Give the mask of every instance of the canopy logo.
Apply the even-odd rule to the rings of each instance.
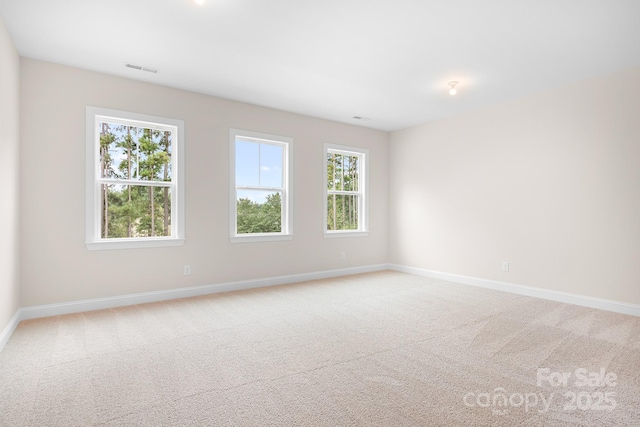
[[[527,412],[535,410],[541,413],[548,412],[554,402],[554,409],[568,411],[590,411],[612,411],[617,405],[615,392],[605,389],[617,386],[617,375],[602,368],[598,371],[590,371],[584,368],[579,368],[571,372],[553,371],[549,368],[538,368],[536,374],[536,387],[551,387],[554,391],[546,394],[542,392],[517,392],[509,393],[502,387],[495,388],[492,392],[469,392],[463,398],[463,403],[468,407],[491,408],[493,415],[507,415],[511,409],[515,408]]]

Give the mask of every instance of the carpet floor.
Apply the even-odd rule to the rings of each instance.
[[[0,354],[0,426],[180,425],[245,426],[283,425],[344,426],[640,426],[640,318],[387,271],[309,282],[23,321]]]

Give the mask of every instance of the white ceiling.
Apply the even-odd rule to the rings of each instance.
[[[208,0],[200,7],[192,0],[0,0],[0,15],[11,33],[20,55],[323,118],[385,130],[394,130],[452,115],[640,64],[640,0]],[[128,62],[160,69],[158,74],[136,71],[123,66]],[[459,92],[455,97],[448,95],[448,81],[459,80]],[[371,120],[355,120],[352,116],[362,116]]]

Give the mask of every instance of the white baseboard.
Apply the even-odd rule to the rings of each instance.
[[[617,301],[586,296],[577,294],[568,293],[492,280],[454,274],[424,269],[393,264],[387,264],[388,269],[396,271],[473,286],[485,288],[512,293],[571,304],[631,315],[640,317],[640,305],[631,304]]]
[[[385,264],[357,267],[298,274],[223,283],[208,285],[147,292],[110,297],[75,301],[63,303],[24,307],[19,310],[19,321],[23,320],[67,314],[139,304],[225,292],[287,284],[312,280],[385,270],[388,266]]]
[[[25,307],[19,309],[0,334],[0,351],[9,340],[20,321],[24,320],[132,305],[232,291],[280,285],[341,276],[387,270],[391,270],[473,286],[486,288],[604,310],[632,315],[640,317],[640,305],[631,304],[615,301],[503,282],[392,264],[378,264],[365,266],[281,276],[192,287],[181,288],[124,295],[112,297],[83,300],[64,303]]]
[[[14,331],[18,325],[21,319],[20,318],[21,312],[19,308],[0,334],[0,350],[1,352],[5,345],[9,340]]]

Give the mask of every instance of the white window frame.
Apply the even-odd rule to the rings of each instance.
[[[293,185],[292,181],[293,161],[293,138],[251,131],[236,129],[230,129],[230,195],[229,199],[230,219],[230,242],[235,243],[241,243],[274,241],[293,240]],[[277,191],[282,191],[281,201],[282,205],[281,211],[282,215],[281,221],[282,231],[275,233],[261,233],[237,234],[237,190],[248,189],[273,189],[265,187],[258,187],[236,186],[236,141],[237,137],[254,140],[258,143],[262,143],[283,146],[283,167],[282,188],[278,188]]]
[[[184,121],[180,120],[96,107],[86,106],[86,208],[85,212],[86,232],[86,246],[88,250],[104,250],[179,246],[184,244],[185,236],[185,220],[184,173]],[[140,127],[150,127],[158,129],[170,130],[173,134],[171,159],[172,163],[171,200],[171,236],[140,237],[132,238],[109,238],[105,239],[101,237],[101,228],[100,186],[104,179],[100,177],[99,140],[100,136],[99,122],[105,120],[114,123],[128,124]],[[154,184],[140,180],[140,185],[149,186]]]
[[[324,206],[323,213],[324,238],[349,237],[363,237],[368,236],[369,200],[368,193],[369,183],[368,179],[369,163],[369,153],[368,149],[326,143],[324,144],[323,167],[323,194],[324,192],[323,203]],[[328,230],[327,216],[328,214],[328,204],[327,200],[329,195],[327,177],[327,172],[328,164],[327,157],[329,153],[334,153],[360,157],[359,168],[359,190],[357,193],[359,197],[358,212],[358,230]]]

